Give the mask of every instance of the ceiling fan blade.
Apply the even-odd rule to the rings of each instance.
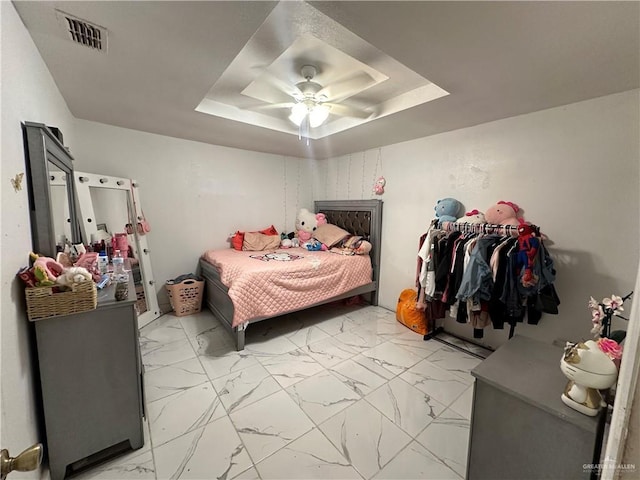
[[[324,103],[323,105],[330,107],[330,113],[335,115],[351,117],[365,119],[369,118],[373,113],[365,110],[352,107],[341,104],[331,103]]]
[[[301,95],[299,89],[293,84],[288,81],[288,79],[283,79],[277,76],[266,69],[267,68],[259,68],[260,72],[256,80],[260,81],[261,80],[267,83],[272,87],[287,95],[289,97],[293,97]]]
[[[286,102],[284,103],[266,104],[250,106],[246,107],[245,108],[253,110],[268,110],[273,109],[290,108],[294,106],[296,102]]]
[[[364,72],[360,72],[350,77],[325,86],[317,94],[317,96],[324,95],[330,102],[337,102],[356,94],[374,85],[375,81],[370,75]]]

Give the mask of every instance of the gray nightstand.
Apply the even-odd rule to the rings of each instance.
[[[530,479],[583,479],[591,477],[591,471],[583,466],[599,462],[606,409],[597,417],[586,416],[566,406],[560,398],[568,380],[559,369],[563,348],[516,335],[471,372],[475,379],[467,475],[467,480]]]

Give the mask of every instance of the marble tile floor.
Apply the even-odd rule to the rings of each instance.
[[[235,352],[230,334],[208,311],[185,317],[165,315],[141,329],[140,342],[145,369],[146,411],[144,447],[74,476],[80,479],[306,479],[460,479],[465,477],[472,397],[472,377],[468,372],[482,361],[434,340],[426,341],[396,321],[395,313],[380,307],[329,305],[254,324],[247,329],[245,351]]]

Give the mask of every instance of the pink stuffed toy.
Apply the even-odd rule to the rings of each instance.
[[[380,195],[384,194],[384,190],[386,183],[386,179],[382,176],[380,176],[376,181],[375,185],[374,183],[373,191],[376,195]]]
[[[316,216],[317,226],[327,224],[326,215],[323,213],[317,213]]]
[[[33,261],[33,268],[38,269],[43,272],[46,276],[48,280],[54,282],[58,276],[62,274],[64,270],[64,266],[52,258],[38,255],[32,252],[31,251],[30,256]]]
[[[517,226],[521,224],[518,217],[519,207],[515,204],[511,202],[500,201],[485,211],[485,218],[487,222],[491,224],[508,225],[512,225]]]

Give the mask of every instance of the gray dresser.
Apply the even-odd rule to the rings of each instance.
[[[98,292],[98,305],[96,310],[75,314],[34,320],[46,432],[46,442],[49,465],[52,480],[61,480],[68,474],[130,449],[137,449],[143,446],[143,423],[144,409],[142,367],[139,350],[137,315],[135,310],[136,294],[131,281],[128,300],[115,302],[113,285]]]
[[[516,335],[471,372],[475,378],[467,476],[467,480],[582,479],[589,478],[591,474],[588,464],[599,463],[605,410],[597,417],[586,416],[565,405],[560,398],[568,379],[560,372],[560,360],[563,353],[562,348],[525,337]]]

